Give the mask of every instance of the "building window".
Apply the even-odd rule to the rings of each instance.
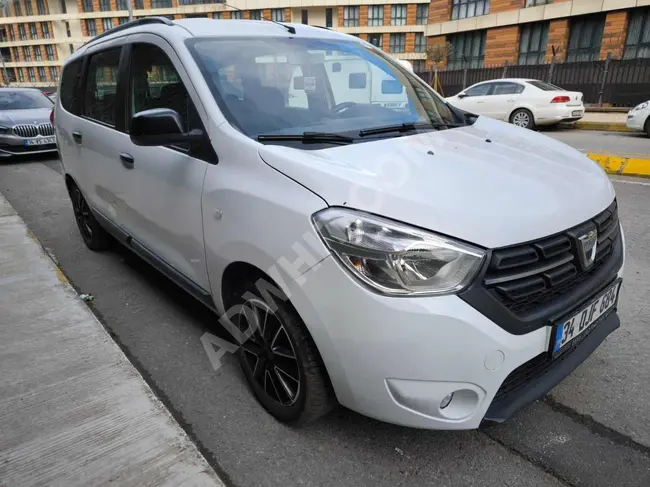
[[[21,7],[20,0],[14,0],[14,2],[13,3],[16,16],[22,16],[22,12]]]
[[[43,34],[43,38],[45,39],[49,39],[51,36],[49,28],[49,24],[46,22],[42,22],[41,25],[41,29]]]
[[[93,0],[82,0],[82,10],[85,12],[92,12],[93,10]]]
[[[327,8],[326,11],[326,26],[327,28],[331,28],[333,25],[333,9],[331,8]]]
[[[170,0],[152,0],[152,9],[161,8],[172,8],[172,1]]]
[[[14,62],[18,62],[20,60],[19,55],[19,51],[17,47],[14,47],[10,50],[12,50],[12,59]]]
[[[35,72],[33,67],[28,67],[27,69],[30,82],[37,82]]]
[[[419,33],[415,33],[415,36],[414,49],[416,53],[423,53],[426,51],[426,47],[427,41],[425,35],[421,32],[417,32]]]
[[[46,81],[47,79],[46,72],[44,67],[38,67],[39,82],[40,81]]]
[[[391,10],[391,25],[395,26],[399,26],[406,25],[407,11],[407,5],[392,5]]]
[[[31,51],[29,47],[28,46],[24,46],[23,49],[23,53],[25,61],[30,61],[32,60]]]
[[[24,25],[20,23],[19,28],[19,34],[20,40],[27,40],[27,37]]]
[[[308,10],[306,9],[302,9],[301,12],[301,23],[305,25],[309,24],[308,23]]]
[[[422,73],[426,71],[426,61],[421,59],[420,60],[416,60],[412,61],[414,70],[417,73]]]
[[[22,68],[17,68],[18,76],[18,78],[20,82],[24,82],[25,80],[24,76],[24,72],[23,72]]]
[[[48,7],[45,2],[44,0],[36,0],[37,10],[38,14],[41,15],[47,15],[49,12]]]
[[[272,20],[278,22],[284,22],[285,20],[285,10],[283,9],[272,9],[271,13],[272,15]]]
[[[452,20],[474,17],[488,14],[490,7],[490,0],[453,0],[452,13]]]
[[[406,44],[406,37],[404,33],[397,34],[390,34],[389,47],[391,53],[404,53]]]
[[[118,0],[117,5],[118,12],[119,11],[129,10],[128,9],[128,4],[127,0]]]
[[[144,9],[144,0],[135,0],[135,9]]]
[[[424,25],[428,24],[428,20],[429,4],[418,4],[416,8],[416,25]]]
[[[384,26],[384,5],[373,5],[369,6],[368,19],[368,26]]]
[[[110,11],[111,9],[110,0],[100,0],[99,4],[101,12],[102,11]]]
[[[624,54],[624,59],[643,58],[650,58],[650,8],[641,10],[634,11],[630,18],[628,31]]]
[[[88,36],[97,36],[96,23],[95,19],[86,19],[85,22]]]
[[[13,31],[13,27],[10,25],[7,26],[10,42],[15,40],[15,36]]]
[[[368,34],[368,42],[372,44],[380,49],[382,49],[382,45],[383,35],[378,33]]]
[[[128,18],[126,17],[121,17],[119,18],[118,19],[118,25],[122,25],[128,22]]]
[[[344,7],[343,16],[344,16],[343,21],[343,27],[356,27],[360,25],[359,20],[359,6],[350,6]]]
[[[448,69],[458,69],[466,67],[473,68],[483,67],[485,55],[486,31],[477,31],[460,33],[448,37],[452,47],[448,61]]]
[[[53,45],[46,45],[46,51],[47,59],[51,61],[51,60],[55,60]]]
[[[525,8],[526,7],[530,7],[548,4],[551,3],[551,0],[526,0]]]
[[[578,18],[572,23],[567,54],[567,62],[595,61],[599,58],[605,22],[605,17],[601,15]]]
[[[549,27],[549,23],[545,22],[543,23],[533,23],[522,26],[520,33],[520,49],[519,53],[518,64],[523,65],[531,65],[544,64],[546,55]]]
[[[29,24],[30,34],[32,39],[38,39],[38,33],[37,28],[35,23],[31,23]]]
[[[108,30],[113,28],[113,23],[111,18],[104,18],[103,20],[102,18],[103,31],[105,32]]]
[[[29,16],[33,15],[33,9],[32,7],[31,0],[25,0],[25,5],[26,15]]]
[[[262,10],[258,10],[251,10],[250,13],[250,19],[253,20],[262,20]]]
[[[213,12],[212,14],[212,18],[215,19],[221,19],[221,12]]]
[[[50,76],[53,81],[58,81],[58,71],[57,67],[51,67],[49,68],[50,74]]]
[[[242,20],[243,18],[243,12],[241,11],[232,11],[231,15],[231,19],[238,20]]]
[[[34,46],[34,50],[35,56],[36,61],[42,61],[42,54],[40,46]]]

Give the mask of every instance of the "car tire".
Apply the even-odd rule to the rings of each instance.
[[[650,116],[649,116],[645,123],[644,130],[646,136],[650,138]]]
[[[336,399],[324,365],[314,342],[298,314],[289,301],[267,295],[266,301],[256,296],[257,290],[251,282],[243,291],[246,298],[240,301],[239,313],[233,318],[240,331],[250,336],[238,350],[239,361],[249,385],[260,404],[279,421],[298,426],[314,421],[330,412],[336,406]],[[251,326],[251,322],[258,322],[264,325],[259,327]],[[256,330],[251,335],[245,330]]]
[[[522,128],[531,129],[531,130],[535,128],[534,116],[529,110],[525,109],[517,109],[511,114],[510,119],[510,123],[514,125]]]
[[[89,249],[95,251],[107,250],[112,247],[113,241],[112,237],[104,230],[96,219],[83,195],[77,186],[73,183],[68,183],[68,190],[72,205],[75,218],[80,233],[84,242]]]

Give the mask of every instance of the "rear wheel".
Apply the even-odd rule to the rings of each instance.
[[[110,248],[112,244],[112,238],[100,225],[95,218],[89,206],[79,188],[73,183],[69,183],[68,187],[69,193],[72,203],[74,214],[80,233],[87,247],[92,250],[97,251],[106,250]]]
[[[513,125],[524,128],[529,129],[533,129],[535,125],[534,120],[533,114],[529,110],[525,109],[517,109],[511,114],[510,121]]]
[[[240,330],[250,336],[239,349],[238,354],[244,374],[255,396],[265,409],[280,421],[298,425],[313,421],[326,414],[333,408],[336,402],[324,365],[313,341],[300,317],[289,302],[269,297],[267,302],[257,297],[252,297],[256,290],[252,283],[247,288],[249,298],[243,302],[236,320]]]

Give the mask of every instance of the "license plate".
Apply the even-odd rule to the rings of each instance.
[[[48,137],[43,137],[32,139],[25,139],[24,141],[24,145],[27,146],[34,146],[52,144],[56,143],[56,138],[55,136],[52,136]]]
[[[585,334],[592,328],[605,316],[616,307],[617,303],[621,280],[618,280],[601,293],[584,307],[574,314],[556,324],[555,331],[552,342],[552,350],[554,356],[561,354],[575,339]]]
[[[582,116],[582,112],[581,110],[577,110],[572,112],[572,116]]]

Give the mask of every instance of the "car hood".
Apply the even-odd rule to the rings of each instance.
[[[37,109],[13,110],[0,111],[0,125],[11,127],[12,126],[22,124],[39,124],[49,122],[49,117],[51,110],[50,108],[41,108]]]
[[[330,205],[354,208],[408,223],[490,248],[515,244],[554,234],[583,222],[605,209],[614,199],[614,190],[603,170],[579,152],[551,138],[480,116],[473,126],[311,151],[267,144],[260,151],[260,156],[268,164],[322,197]]]

